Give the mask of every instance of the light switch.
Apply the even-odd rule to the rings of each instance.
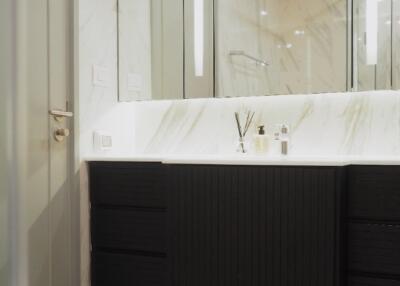
[[[110,85],[110,73],[108,68],[103,66],[95,65],[93,65],[93,85],[96,86],[105,87],[109,87]]]

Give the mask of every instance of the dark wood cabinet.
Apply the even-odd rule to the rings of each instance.
[[[130,253],[113,251],[107,252],[94,250],[92,253],[92,285],[99,286],[131,286],[135,285],[156,286],[168,286],[167,281],[167,263],[165,257],[161,257],[145,255],[134,255]]]
[[[90,162],[90,175],[91,201],[92,205],[101,206],[122,206],[145,208],[166,208],[167,204],[166,199],[167,194],[165,186],[165,167],[159,163],[142,163],[120,162]]]
[[[340,248],[336,239],[339,231],[338,224],[338,203],[342,180],[341,170],[337,168],[285,167],[206,166],[177,166],[168,166],[171,179],[171,227],[173,268],[172,285],[238,285],[304,285],[327,286],[340,285],[339,280],[338,263]]]
[[[166,253],[166,211],[157,209],[118,208],[92,207],[92,246],[96,248],[109,248],[160,253]]]
[[[349,275],[348,284],[350,286],[400,286],[400,280],[396,280],[388,278],[385,279],[372,277],[371,277],[350,276]]]
[[[134,285],[141,286],[169,286],[168,281],[167,240],[167,190],[165,186],[165,167],[160,163],[149,163],[91,162],[90,167],[91,233],[92,252],[91,257],[92,286],[130,286]]]
[[[325,167],[182,165],[164,165],[160,163],[90,162],[90,173],[92,256],[92,286],[120,285],[155,286],[218,286],[222,285],[237,286],[303,286],[400,286],[400,167],[370,166]]]
[[[400,166],[350,166],[348,169],[348,215],[350,219],[379,220],[387,222],[400,222]]]
[[[379,285],[400,285],[400,166],[395,166],[348,166],[347,203],[347,269],[350,276],[348,286]]]
[[[349,223],[348,242],[349,271],[350,270],[354,272],[382,274],[385,275],[389,274],[400,276],[400,225],[379,224],[367,223]]]

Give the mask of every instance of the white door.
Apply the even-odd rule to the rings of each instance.
[[[16,117],[17,125],[17,157],[19,177],[18,188],[19,192],[18,201],[19,231],[18,235],[17,286],[75,286],[72,276],[73,246],[74,238],[72,215],[74,208],[72,197],[71,169],[72,163],[72,114],[62,113],[55,117],[54,113],[72,111],[73,77],[72,78],[73,60],[73,0],[18,0],[16,7],[18,29],[16,42],[17,50],[17,93],[18,97]]]

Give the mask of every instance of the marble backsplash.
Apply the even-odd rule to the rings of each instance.
[[[248,98],[169,101],[151,102],[139,102],[134,105],[134,146],[132,155],[157,154],[161,155],[182,154],[231,154],[235,153],[238,136],[234,115],[235,111],[245,108],[256,112],[254,123],[248,138],[251,139],[257,125],[265,124],[269,133],[273,132],[276,125],[284,123],[289,125],[291,130],[291,143],[290,150],[291,154],[300,156],[357,155],[385,156],[400,155],[400,91],[377,91],[373,92],[278,96]]]

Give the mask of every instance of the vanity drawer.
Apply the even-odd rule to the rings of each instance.
[[[91,203],[96,205],[117,205],[143,207],[153,207],[166,208],[166,193],[164,181],[165,175],[165,168],[159,163],[142,163],[120,162],[90,162],[90,179]]]
[[[350,223],[348,229],[348,266],[350,270],[360,272],[396,275],[400,275],[400,225],[360,224]]]
[[[400,286],[400,280],[385,279],[375,278],[366,277],[350,276],[348,282],[348,286]]]
[[[131,209],[127,210],[96,208],[92,208],[92,244],[94,248],[110,248],[149,252],[166,253],[166,213],[162,210],[141,210]]]
[[[167,285],[167,265],[166,258],[160,257],[137,256],[135,255],[98,252],[92,252],[92,286],[130,286],[135,285],[158,286],[162,286]]]
[[[400,166],[354,166],[349,168],[348,185],[349,194],[348,203],[348,216],[352,218],[364,219],[383,220],[400,221]]]

